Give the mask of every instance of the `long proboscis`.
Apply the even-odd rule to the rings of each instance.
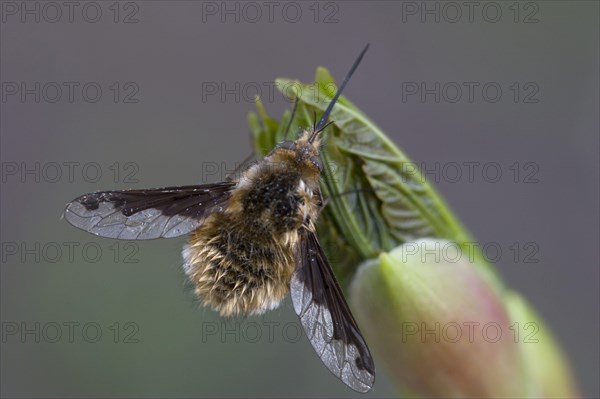
[[[327,126],[326,124],[332,110],[343,91],[346,85],[351,78],[361,61],[364,55],[371,44],[367,44],[360,54],[354,62],[351,68],[345,77],[342,83],[338,89],[332,100],[329,104],[324,113],[314,127],[313,132],[309,140],[312,142],[318,133],[319,133]]]

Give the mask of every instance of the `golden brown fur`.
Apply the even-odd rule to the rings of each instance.
[[[296,142],[293,149],[276,147],[267,157],[247,170],[234,189],[228,204],[222,212],[214,213],[192,234],[183,252],[186,272],[195,286],[195,292],[201,300],[224,316],[240,314],[260,314],[277,307],[283,298],[288,294],[290,281],[295,267],[294,250],[299,230],[303,225],[312,228],[320,207],[318,191],[320,171],[310,159],[319,155],[319,139],[312,143],[308,143],[309,132],[305,132]]]

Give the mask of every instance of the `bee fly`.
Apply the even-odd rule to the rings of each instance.
[[[257,315],[276,308],[290,291],[294,308],[313,347],[327,368],[352,389],[359,392],[367,392],[373,387],[375,376],[374,362],[366,343],[353,317],[315,233],[315,223],[324,204],[319,185],[322,163],[320,159],[321,132],[330,124],[327,120],[337,100],[367,50],[368,44],[356,60],[320,120],[302,132],[296,140],[281,142],[262,160],[248,167],[241,176],[221,183],[143,190],[105,191],[83,195],[66,205],[65,219],[74,226],[99,236],[128,240],[168,238],[189,234],[189,239],[183,250],[184,269],[201,301],[225,316],[241,314]]]

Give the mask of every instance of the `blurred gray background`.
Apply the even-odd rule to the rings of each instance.
[[[95,190],[153,187],[218,181],[251,151],[246,115],[255,109],[254,95],[260,93],[269,113],[277,117],[289,105],[273,87],[274,78],[285,76],[311,82],[316,66],[326,66],[339,81],[366,42],[373,44],[345,94],[379,125],[416,162],[430,171],[428,176],[481,244],[487,245],[501,275],[536,307],[564,347],[584,396],[597,398],[599,362],[599,213],[599,63],[599,7],[597,1],[482,2],[471,10],[461,3],[360,1],[247,3],[239,2],[162,1],[50,3],[2,1],[1,40],[1,242],[2,395],[10,397],[334,397],[354,395],[324,369],[303,336],[297,337],[297,326],[290,302],[263,317],[222,322],[213,312],[199,307],[180,272],[182,238],[131,244],[93,237],[59,220],[65,203],[78,195]],[[367,397],[389,397],[397,394],[381,366],[376,387]]]

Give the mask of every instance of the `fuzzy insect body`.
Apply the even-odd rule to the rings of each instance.
[[[277,307],[289,292],[296,313],[312,346],[327,368],[348,386],[358,392],[367,392],[374,386],[375,368],[372,357],[316,236],[315,223],[324,205],[319,187],[322,163],[319,157],[322,131],[330,124],[327,120],[340,94],[367,50],[367,46],[357,59],[321,118],[295,140],[280,143],[267,156],[244,171],[240,178],[211,184],[151,189],[95,192],[81,196],[67,204],[64,215],[69,223],[92,234],[116,239],[137,240],[178,237],[187,234],[189,238],[183,250],[184,270],[195,287],[195,292],[205,305],[212,307],[223,316],[260,314]]]
[[[320,139],[309,143],[310,131],[306,131],[297,141],[284,143],[276,148],[260,162],[250,167],[236,183],[227,207],[221,212],[212,214],[191,236],[183,251],[184,270],[195,286],[195,291],[203,303],[215,309],[223,316],[242,314],[260,314],[276,308],[288,294],[290,283],[295,267],[294,249],[298,241],[298,231],[301,227],[314,231],[314,223],[322,206],[319,193],[320,160],[318,160]]]

